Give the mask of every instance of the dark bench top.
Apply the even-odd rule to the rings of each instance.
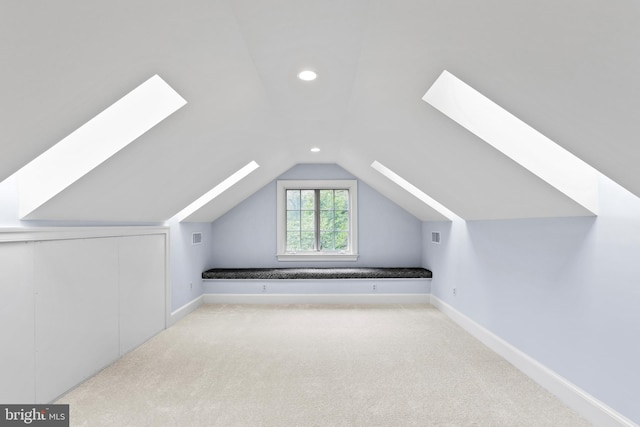
[[[225,279],[229,280],[238,279],[359,279],[404,278],[432,278],[432,272],[423,268],[257,268],[225,269],[213,268],[202,273],[202,279]]]

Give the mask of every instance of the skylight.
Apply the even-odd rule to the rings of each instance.
[[[19,211],[22,219],[76,181],[186,104],[185,100],[156,74],[32,161],[17,172],[19,191]]]
[[[598,199],[598,180],[599,172],[492,101],[450,73],[445,70],[427,92],[422,99],[492,146],[500,151],[593,213],[597,215]]]
[[[375,160],[370,166],[414,196],[450,220],[464,220],[440,203],[435,200],[385,166]]]
[[[183,221],[195,212],[217,197],[225,191],[244,178],[260,166],[254,161],[252,161],[234,173],[212,189],[193,202],[188,206],[174,216],[179,222]]]

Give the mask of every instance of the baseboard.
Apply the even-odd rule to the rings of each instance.
[[[512,364],[528,376],[555,395],[568,406],[590,422],[597,426],[610,427],[639,427],[639,426],[567,380],[483,327],[432,294],[430,300],[431,304],[437,308],[468,332]]]
[[[204,303],[207,304],[429,304],[430,300],[430,294],[215,294],[211,293],[203,295]]]
[[[177,322],[195,310],[204,303],[203,294],[178,309],[174,311],[170,314],[167,327],[173,326]]]

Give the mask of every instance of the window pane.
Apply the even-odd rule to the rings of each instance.
[[[315,229],[315,212],[313,211],[302,211],[301,214],[301,229],[307,231],[314,231]]]
[[[349,194],[348,190],[335,190],[335,209],[338,210],[348,210],[349,208]]]
[[[320,190],[320,209],[323,210],[333,210],[334,208],[334,190]]]
[[[306,210],[311,210],[315,209],[315,190],[301,190],[301,209]]]
[[[333,231],[334,229],[334,211],[330,210],[326,211],[321,211],[320,214],[320,230],[323,231]]]
[[[299,251],[300,249],[300,233],[298,232],[287,232],[287,245],[286,250],[289,251]]]
[[[346,232],[338,232],[336,233],[335,234],[335,249],[338,250],[345,250],[345,251],[349,249],[348,233]]]
[[[357,234],[357,216],[352,216],[353,211],[357,206],[357,182],[353,180],[290,180],[286,181],[278,181],[277,191],[280,197],[277,203],[277,216],[279,220],[277,226],[278,255],[284,255],[286,250],[291,253],[291,258],[302,259],[306,256],[316,255],[321,256],[323,251],[329,255],[326,260],[335,255],[337,259],[352,259],[348,256],[340,257],[339,253],[350,255],[357,250],[358,243]],[[284,256],[279,260],[290,259]],[[293,253],[299,254],[297,258]]]
[[[299,231],[300,229],[301,224],[300,217],[300,211],[287,211],[287,230],[295,230]]]
[[[335,230],[338,231],[348,231],[349,229],[349,216],[348,211],[336,211],[335,214]]]
[[[331,251],[335,249],[334,240],[334,233],[330,232],[324,232],[322,233],[321,234],[321,249],[327,251]]]
[[[299,210],[300,208],[300,190],[288,190],[286,191],[287,203],[287,210]]]
[[[300,249],[303,251],[312,251],[314,250],[315,234],[314,232],[304,232],[300,233]]]

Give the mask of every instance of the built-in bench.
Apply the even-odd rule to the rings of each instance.
[[[432,278],[432,271],[422,268],[245,268],[239,269],[215,268],[206,271],[202,273],[202,278],[208,280],[266,280],[289,279],[299,280],[352,279],[428,279]]]
[[[383,303],[428,303],[431,289],[432,272],[423,268],[267,268],[211,269],[202,273],[204,301],[208,303]]]

